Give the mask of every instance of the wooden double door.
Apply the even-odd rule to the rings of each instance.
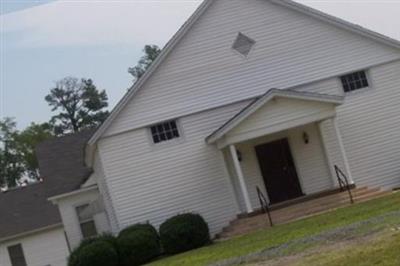
[[[304,195],[302,191],[289,145],[288,140],[286,139],[281,139],[269,143],[260,145],[255,147],[258,160],[270,202],[271,203],[277,203],[299,197]]]

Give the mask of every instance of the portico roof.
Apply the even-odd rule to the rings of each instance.
[[[278,121],[265,121],[264,127],[275,126],[276,130],[283,128],[277,124],[285,122],[288,126],[297,124],[290,120],[301,120],[305,122],[321,119],[333,115],[334,107],[343,103],[345,97],[341,96],[306,92],[288,90],[270,89],[263,95],[257,98],[226,122],[219,128],[206,138],[206,142],[210,144],[217,142],[234,129],[245,120],[261,108],[269,104],[273,100],[279,98],[291,100],[286,104],[296,103],[297,106],[300,103],[310,102],[318,103],[314,106],[307,106],[307,112],[301,113],[302,110],[298,110],[294,107],[293,112],[290,114],[297,113],[294,115],[289,118],[282,118]],[[329,108],[324,108],[326,106]]]

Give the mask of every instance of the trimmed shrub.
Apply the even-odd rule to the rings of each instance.
[[[81,266],[90,266],[94,265],[99,266],[110,266],[114,265],[117,266],[119,258],[118,259],[118,254],[114,247],[110,243],[102,241],[96,241],[91,244],[83,248],[82,248],[79,260]]]
[[[157,257],[161,254],[161,250],[159,238],[158,234],[155,228],[149,224],[138,224],[129,227],[125,229],[119,234],[118,239],[118,248],[119,246],[121,264],[124,266],[134,266],[141,265],[150,261]]]
[[[93,265],[100,266],[119,266],[119,257],[116,238],[110,235],[103,235],[100,236],[83,240],[78,247],[74,249],[68,259],[68,266],[89,266]]]
[[[197,248],[205,245],[211,243],[210,239],[209,230],[208,226],[204,219],[198,214],[186,213],[188,214],[183,214],[177,215],[165,221],[160,227],[160,236],[161,242],[165,252],[168,254],[175,254]]]
[[[125,235],[133,232],[142,231],[146,231],[154,235],[155,238],[159,239],[159,236],[157,231],[154,226],[153,226],[149,223],[139,223],[130,226],[124,229],[119,233],[119,237],[121,237]]]

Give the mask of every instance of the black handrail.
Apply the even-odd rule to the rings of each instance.
[[[343,172],[337,165],[334,165],[335,170],[338,181],[340,188],[341,191],[344,191],[345,188],[348,192],[351,204],[353,204],[354,203],[353,196],[352,194],[350,185],[348,181],[348,178]]]
[[[273,226],[273,222],[272,220],[268,202],[265,197],[264,195],[258,186],[256,186],[257,193],[260,204],[262,208],[263,213],[267,213],[267,214],[270,224],[271,228]]]

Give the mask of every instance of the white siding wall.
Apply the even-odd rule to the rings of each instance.
[[[90,203],[98,199],[99,195],[98,190],[92,190],[58,200],[57,202],[67,237],[70,245],[72,249],[78,246],[82,239],[83,239],[77,215],[76,211],[76,207],[81,205]],[[95,217],[95,223],[99,234],[105,232],[110,231],[107,219],[105,215]]]
[[[218,232],[228,221],[233,219],[237,212],[235,201],[228,179],[221,152],[215,146],[206,144],[205,138],[229,118],[243,108],[246,103],[232,105],[228,107],[212,110],[179,119],[178,122],[183,130],[181,139],[174,140],[156,145],[153,144],[146,128],[136,130],[101,140],[99,146],[109,190],[113,197],[113,202],[121,228],[134,223],[149,221],[156,226],[175,214],[191,211],[199,212],[206,218],[213,233]]]
[[[219,0],[214,2],[189,31],[168,57],[141,89],[113,123],[106,134],[108,135],[176,117],[260,95],[272,88],[284,89],[324,78],[336,76],[354,70],[400,58],[400,51],[394,49],[353,33],[340,29],[316,19],[263,0]],[[239,31],[254,39],[256,43],[248,58],[244,58],[231,49],[233,43]]]
[[[346,97],[346,104],[339,108],[338,113],[338,121],[353,176],[356,182],[360,185],[380,186],[386,188],[388,188],[400,185],[400,74],[400,60],[395,63],[384,65],[370,69],[369,74],[372,85],[370,90],[360,91]]]
[[[332,180],[323,148],[319,130],[316,124],[309,124],[309,125],[291,130],[289,132],[289,144],[290,144],[297,170],[303,190],[304,194],[311,194],[332,188],[333,186]],[[306,132],[309,136],[309,143],[305,145],[303,138],[303,132]]]
[[[330,170],[333,175],[334,185],[339,186],[334,168],[334,165],[336,165],[340,168],[342,172],[346,174],[347,177],[350,177],[349,173],[346,172],[345,162],[343,156],[341,149],[340,151],[339,137],[336,133],[332,119],[322,121],[319,125],[320,130],[324,145],[324,148],[326,155],[327,160],[329,160],[331,165],[331,169]]]
[[[320,81],[314,82],[307,84],[293,87],[292,89],[298,91],[305,91],[314,93],[318,93],[332,95],[344,95],[343,90],[341,86],[341,82],[339,78],[338,79],[339,76],[331,78],[326,78]]]
[[[337,117],[340,130],[349,162],[351,171],[356,185],[366,185],[387,188],[392,188],[400,185],[400,82],[400,61],[394,62],[373,67],[368,70],[368,75],[371,86],[369,88],[356,91],[345,95],[345,103],[337,109],[338,114]],[[296,89],[304,91],[324,92],[329,91],[333,94],[344,95],[339,78],[331,78],[305,86],[300,86]],[[327,128],[333,125],[325,125],[327,132],[333,132]],[[338,147],[334,142],[331,146]]]
[[[210,161],[216,162],[213,152],[204,152],[204,138],[249,102],[245,101],[185,117],[180,120],[184,128],[185,142],[176,145],[174,144],[157,147],[150,144],[146,129],[136,130],[104,139],[99,143],[110,192],[115,196],[115,206],[117,215],[121,217],[119,221],[124,226],[136,222],[142,222],[149,219],[157,225],[169,216],[177,212],[187,210],[192,201],[188,201],[187,188],[193,189],[197,184],[179,183],[185,174],[194,170],[198,170]],[[400,93],[400,61],[384,65],[376,66],[369,70],[372,88],[347,95],[343,106],[338,107],[338,120],[342,137],[354,180],[358,186],[365,185],[388,188],[400,185],[399,153],[400,147],[399,111]],[[332,178],[327,167],[325,155],[321,145],[311,146],[317,149],[311,152],[315,157],[306,156],[300,152],[294,155],[304,190],[308,194],[332,187]],[[344,95],[340,82],[336,77],[297,87],[298,90]],[[332,163],[336,163],[344,170],[335,137],[329,134],[333,132],[332,125],[323,124],[321,133],[326,139],[329,151],[333,159]],[[257,184],[263,188],[258,168],[249,166],[245,171],[246,180],[249,179],[248,190],[252,192]],[[215,218],[207,214],[214,223],[213,229],[217,230],[229,216]],[[203,167],[203,172],[198,178],[196,182],[205,176],[215,176],[215,168]],[[203,197],[192,209],[203,210],[198,205],[209,206],[208,197]],[[250,193],[252,198],[252,204],[259,206],[254,194]],[[236,196],[241,203],[240,191],[236,189]],[[216,209],[211,210],[207,213],[217,213],[218,206],[214,205]],[[318,131],[310,130],[310,135],[317,135]],[[228,201],[221,201],[221,208],[227,210],[222,205]],[[187,157],[190,153],[195,153],[194,157]],[[186,131],[196,133],[189,136]],[[184,202],[181,206],[175,202]],[[180,181],[175,184],[174,178]],[[308,177],[310,182],[303,181]],[[199,194],[202,188],[197,187]],[[302,142],[297,139],[297,145]],[[204,182],[211,182],[207,178]],[[313,165],[320,164],[319,168]],[[213,164],[209,166],[220,167]],[[193,196],[193,201],[198,200]],[[195,158],[200,159],[197,163]]]
[[[96,172],[96,179],[100,194],[102,195],[107,217],[110,225],[110,229],[112,233],[116,234],[119,230],[119,226],[115,211],[113,205],[113,200],[109,192],[109,189],[106,184],[106,181],[100,155],[97,151],[94,156],[94,160],[93,169],[95,174]]]
[[[28,236],[15,239],[5,242],[0,243],[0,266],[11,266],[11,264],[8,252],[7,247],[12,245],[21,244],[22,246],[26,261],[28,266],[43,266],[47,265],[56,266],[67,266],[67,258],[69,254],[68,248],[63,229],[62,228],[53,229],[39,232]]]
[[[302,188],[305,194],[311,194],[332,188],[332,181],[331,177],[321,144],[321,140],[317,126],[313,124],[300,127],[270,135],[235,145],[242,154],[243,158],[241,165],[253,207],[259,208],[259,203],[256,192],[256,186],[259,186],[266,194],[265,186],[258,162],[255,150],[255,146],[265,144],[272,141],[284,138],[288,138],[290,147]],[[236,189],[236,193],[240,203],[241,210],[244,211],[244,204],[237,179],[232,168],[231,158],[227,157],[228,163]],[[309,135],[310,142],[305,144],[302,137],[304,131]]]
[[[149,220],[156,225],[177,212],[193,210],[200,212],[211,222],[211,227],[214,232],[227,222],[236,211],[218,153],[214,147],[204,144],[204,138],[242,108],[243,104],[228,104],[260,95],[272,87],[283,89],[291,87],[298,89],[331,94],[342,93],[338,79],[333,77],[356,70],[371,67],[372,89],[346,96],[346,103],[338,109],[338,120],[349,162],[356,183],[391,187],[400,184],[400,125],[399,121],[400,107],[400,63],[382,64],[400,58],[400,52],[369,39],[348,32],[264,0],[217,0],[182,40],[116,119],[98,144],[106,182],[120,229],[132,223]],[[184,141],[157,146],[151,146],[145,126],[179,116],[184,130]],[[239,30],[257,42],[249,57],[245,59],[230,49]],[[329,186],[329,184],[315,182],[315,187],[304,189],[311,192]],[[298,158],[299,164],[311,165],[322,161],[302,162]],[[317,177],[318,173],[307,170],[303,174]],[[326,168],[320,176],[327,174]]]

